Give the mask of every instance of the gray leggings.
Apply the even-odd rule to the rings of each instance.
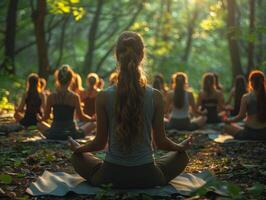
[[[138,166],[133,166],[131,167],[118,165],[104,161],[96,157],[90,153],[77,154],[73,154],[71,160],[74,168],[77,173],[84,178],[91,184],[95,186],[100,186],[103,184],[107,184],[111,183],[113,187],[118,188],[144,188],[156,186],[165,185],[171,180],[180,174],[185,168],[188,163],[189,159],[186,152],[170,152],[160,158],[155,160],[155,163],[151,163]]]

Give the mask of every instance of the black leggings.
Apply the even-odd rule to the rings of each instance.
[[[266,140],[266,127],[261,129],[255,129],[245,126],[246,127],[242,130],[238,131],[234,137],[235,139],[242,140]]]
[[[90,153],[76,154],[74,153],[72,157],[72,163],[76,172],[81,176],[90,182],[90,184],[97,186],[101,186],[103,184],[107,184],[111,183],[113,187],[118,188],[144,188],[165,185],[171,180],[180,174],[185,168],[189,160],[186,152],[169,152],[169,153],[156,160],[155,159],[155,163],[150,163],[142,165],[136,166],[123,166],[107,162],[100,159],[96,157]]]

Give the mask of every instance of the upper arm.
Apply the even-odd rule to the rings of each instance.
[[[241,99],[240,110],[239,111],[239,115],[238,113],[239,118],[243,119],[246,115],[247,109],[247,96],[245,95],[243,95]]]
[[[52,95],[49,95],[47,99],[46,104],[44,110],[44,115],[43,119],[46,120],[50,118],[51,109],[52,105]]]
[[[106,93],[102,92],[99,92],[96,98],[96,108],[97,126],[97,133],[95,138],[95,142],[101,147],[104,148],[107,142],[108,134],[108,123],[107,114],[105,109],[105,105]]]
[[[79,95],[75,94],[74,95],[74,104],[77,115],[80,117],[84,114],[83,113],[81,106],[81,101]]]
[[[189,92],[188,95],[189,100],[189,104],[194,112],[198,111],[197,110],[195,102],[194,97],[192,92]]]
[[[24,93],[21,100],[19,105],[17,109],[17,111],[21,112],[24,111],[26,96],[26,94]]]
[[[166,100],[165,104],[166,102],[165,109],[166,113],[169,113],[171,109],[173,102],[173,92],[172,91],[168,91],[170,92],[166,93]]]
[[[155,141],[156,145],[164,140],[166,136],[165,137],[164,119],[163,99],[161,93],[155,90],[154,91],[153,95],[154,101],[154,113],[152,125],[153,131],[153,137]]]
[[[196,106],[199,107],[202,103],[202,92],[199,92],[199,93]]]
[[[45,96],[42,92],[40,95],[41,99],[41,108],[44,110],[46,106],[46,94]]]

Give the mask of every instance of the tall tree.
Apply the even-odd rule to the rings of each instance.
[[[97,31],[100,20],[100,17],[104,3],[104,0],[97,0],[97,5],[96,10],[93,17],[91,25],[89,30],[88,37],[88,46],[87,51],[85,55],[85,58],[83,66],[83,72],[86,73],[92,69],[93,61],[93,56],[95,48],[95,43],[97,35]]]
[[[249,0],[249,34],[252,35],[254,34],[255,28],[255,0]],[[248,45],[248,58],[247,75],[254,67],[254,40],[252,39],[250,39]]]
[[[183,58],[182,56],[182,61],[185,65],[188,61],[191,50],[193,39],[194,32],[198,15],[199,12],[197,6],[194,10],[194,11],[191,18],[189,20],[187,26],[187,32],[186,45],[184,51]]]
[[[7,73],[14,74],[15,72],[15,61],[14,63],[15,57],[15,44],[16,30],[16,26],[17,10],[18,0],[10,0],[8,8],[8,10],[6,18],[6,28],[5,35],[4,48],[5,46],[4,54],[4,58],[3,62],[0,67],[1,70],[4,71],[9,72]]]
[[[232,67],[232,74],[234,79],[238,74],[243,74],[242,68],[241,66],[240,53],[238,44],[238,40],[236,37],[235,31],[237,27],[236,24],[236,1],[234,0],[227,0],[227,26],[228,32],[227,36],[229,48],[230,55]]]
[[[37,51],[38,59],[39,75],[44,78],[46,79],[49,77],[50,69],[49,61],[48,59],[47,46],[45,38],[45,25],[46,5],[46,0],[38,0],[37,3],[36,10],[33,5],[33,1],[31,1],[32,9],[32,18],[34,25],[35,35],[36,39]]]

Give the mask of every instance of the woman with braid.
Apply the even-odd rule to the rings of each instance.
[[[265,76],[263,72],[258,70],[250,72],[249,79],[249,92],[243,95],[241,101],[239,113],[235,117],[224,120],[228,123],[225,127],[225,133],[227,133],[234,136],[235,139],[244,140],[266,140],[266,81]],[[245,123],[245,127],[243,128],[234,123],[240,121],[246,117]]]
[[[69,144],[74,153],[72,157],[72,163],[76,172],[86,179],[93,185],[98,186],[111,183],[114,187],[121,188],[142,188],[160,185],[165,185],[172,179],[179,175],[185,168],[188,162],[188,157],[185,151],[191,146],[191,137],[181,143],[177,144],[168,138],[165,134],[164,125],[163,98],[160,92],[149,87],[146,83],[146,79],[142,72],[142,64],[144,56],[144,44],[140,35],[134,32],[123,32],[118,39],[116,46],[116,57],[118,65],[118,82],[116,86],[112,86],[99,93],[96,99],[97,131],[96,136],[94,140],[85,145],[81,145],[71,138],[69,138]],[[152,137],[156,144],[157,148],[162,150],[171,151],[163,157],[155,161],[152,146]],[[107,144],[106,156],[104,160],[96,158],[91,152],[99,151],[105,148]]]
[[[47,102],[43,118],[39,117],[40,122],[37,125],[39,130],[49,139],[62,140],[66,140],[70,136],[74,138],[83,138],[86,134],[86,129],[77,129],[76,125],[73,120],[75,111],[77,116],[84,121],[91,121],[92,119],[87,115],[83,113],[81,106],[79,95],[70,90],[71,82],[74,74],[71,68],[67,65],[63,65],[55,74],[55,78],[57,87],[57,92],[53,93],[47,98]],[[51,126],[46,122],[50,117],[51,111],[53,114],[53,120]]]

